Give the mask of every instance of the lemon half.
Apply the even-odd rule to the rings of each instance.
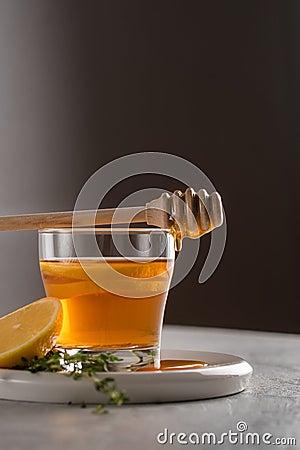
[[[29,359],[36,357],[42,357],[53,348],[62,326],[62,309],[61,302],[55,298],[43,298],[27,305],[1,318],[0,319],[0,367],[7,368],[23,364],[22,357]]]

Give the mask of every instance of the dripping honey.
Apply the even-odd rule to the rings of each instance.
[[[60,299],[63,307],[63,326],[57,344],[65,348],[94,348],[98,349],[149,348],[158,346],[163,314],[172,271],[172,261],[162,258],[151,261],[136,262],[120,258],[106,261],[100,260],[86,260],[85,265],[92,271],[98,271],[102,277],[112,276],[107,272],[107,261],[111,267],[122,274],[135,278],[132,292],[128,291],[121,295],[117,295],[107,291],[91,280],[82,267],[79,261],[43,260],[40,263],[46,294]],[[148,282],[141,287],[138,278],[149,278]],[[143,289],[142,296],[137,298],[139,289]],[[151,281],[154,276],[156,281]]]

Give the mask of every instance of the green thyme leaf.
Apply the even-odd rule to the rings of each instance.
[[[51,350],[46,356],[29,360],[22,357],[23,366],[15,366],[14,369],[31,371],[31,373],[44,372],[60,372],[77,380],[84,377],[89,379],[93,383],[96,390],[106,395],[108,399],[106,403],[97,405],[95,412],[99,414],[108,413],[104,406],[110,404],[121,405],[128,400],[123,391],[119,390],[114,379],[110,377],[99,378],[99,372],[109,372],[109,364],[122,360],[111,353],[103,353],[92,355],[82,351],[77,352],[75,355],[70,355],[66,352],[55,350]],[[80,407],[86,407],[84,401]]]

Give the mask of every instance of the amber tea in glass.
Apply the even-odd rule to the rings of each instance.
[[[154,364],[159,361],[161,331],[166,300],[173,270],[174,258],[174,245],[173,238],[167,231],[156,229],[99,229],[95,228],[83,229],[49,229],[40,231],[40,262],[41,272],[47,296],[60,298],[63,308],[63,324],[57,346],[68,351],[81,349],[92,352],[110,351],[121,358],[120,367],[130,368],[139,367],[146,364]]]

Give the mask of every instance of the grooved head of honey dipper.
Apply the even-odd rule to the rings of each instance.
[[[203,188],[197,193],[191,188],[189,188],[183,193],[177,190],[171,195],[167,193],[163,193],[158,199],[153,200],[146,205],[146,211],[147,223],[165,228],[176,228],[176,233],[180,234],[181,238],[187,237],[194,238],[198,238],[202,235],[209,232],[223,223],[223,209],[220,195],[215,192],[210,195]]]

